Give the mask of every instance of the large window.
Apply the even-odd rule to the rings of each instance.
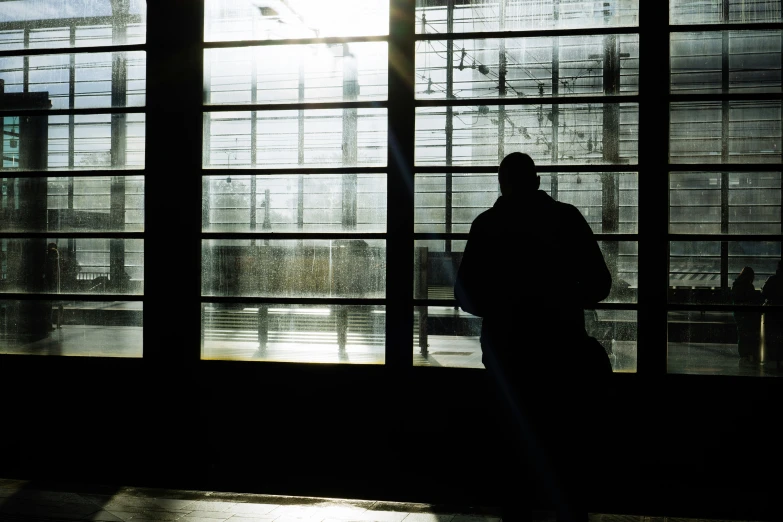
[[[480,320],[456,308],[452,288],[472,220],[498,199],[497,163],[512,150],[530,153],[539,167],[542,191],[579,209],[593,229],[614,279],[611,296],[584,314],[588,331],[602,343],[618,373],[769,375],[783,349],[772,350],[761,300],[738,302],[731,286],[745,266],[754,268],[756,294],[779,267],[783,218],[781,70],[783,23],[780,0],[672,0],[641,5],[641,0],[206,0],[161,6],[139,0],[17,0],[0,2],[0,154],[0,353],[155,358],[219,367],[214,361],[298,362],[481,369]],[[738,316],[758,322],[758,356],[753,365],[741,365]],[[148,344],[160,330],[188,345],[186,349]]]
[[[202,358],[211,359],[329,362],[377,364],[385,361],[387,156],[388,43],[389,0],[362,0],[274,2],[249,2],[245,0],[206,0],[205,7],[202,257]]]
[[[146,4],[142,1],[98,1],[80,5],[60,0],[18,1],[0,3],[0,108],[2,112],[0,226],[0,331],[3,341],[0,352],[118,357],[141,357],[144,270],[145,102],[146,80]]]
[[[781,2],[744,2],[729,0],[709,3],[674,0],[670,3],[669,150],[669,274],[668,355],[670,372],[689,373],[764,374],[763,369],[778,366],[774,335],[766,326],[776,321],[771,313],[763,313],[761,291],[768,279],[775,274],[781,255],[781,91]],[[740,299],[733,286],[743,268],[752,268],[755,298]],[[747,364],[737,356],[748,352],[757,360]]]
[[[542,189],[558,200],[576,205],[591,224],[616,282],[611,296],[599,309],[586,311],[586,325],[611,355],[616,371],[636,371],[636,326],[638,179],[637,166],[639,67],[638,4],[630,1],[608,3],[596,10],[594,2],[455,2],[421,0],[417,1],[415,179],[415,272],[416,325],[427,335],[414,346],[414,365],[481,367],[479,336],[481,320],[454,307],[452,288],[472,220],[498,198],[497,164],[509,151],[529,152],[540,168]],[[579,36],[569,36],[566,28],[579,30]]]

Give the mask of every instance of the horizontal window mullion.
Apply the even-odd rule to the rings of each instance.
[[[691,311],[708,312],[712,311],[721,312],[730,312],[739,310],[749,312],[765,312],[773,310],[779,310],[783,309],[781,306],[747,305],[715,304],[699,304],[677,303],[669,303],[667,306],[667,311]]]
[[[70,55],[79,55],[91,53],[111,53],[122,52],[147,51],[147,44],[131,44],[129,45],[113,45],[95,46],[73,47],[51,48],[24,48],[9,50],[0,50],[0,58],[46,55],[59,55],[63,54]]]
[[[93,301],[108,302],[126,301],[141,302],[144,300],[144,295],[138,294],[116,294],[109,293],[91,294],[87,293],[69,294],[64,293],[56,294],[32,293],[0,293],[0,301],[66,301],[89,302]]]
[[[146,114],[148,111],[145,106],[136,106],[132,107],[112,107],[73,109],[12,109],[0,110],[0,117],[21,116],[19,115],[30,116],[52,116],[75,115],[94,115],[117,114]]]
[[[315,110],[322,109],[385,108],[389,105],[387,101],[383,100],[381,101],[358,101],[324,102],[288,103],[266,104],[256,104],[204,105],[204,112],[232,112],[255,111]]]
[[[764,242],[775,241],[780,242],[783,238],[778,234],[707,234],[702,233],[698,234],[668,234],[666,238],[670,241],[692,241],[715,242],[730,242],[745,241]],[[730,224],[743,224],[741,223],[733,222]]]
[[[571,29],[552,29],[504,31],[471,32],[457,33],[428,33],[415,35],[415,40],[455,40],[478,39],[513,38],[549,37],[570,36],[581,36],[625,34],[639,34],[639,26],[621,27],[608,27],[602,27]]]
[[[211,296],[201,296],[202,304],[212,303],[219,304],[264,304],[287,305],[365,305],[369,306],[380,305],[387,305],[386,299],[362,298],[296,298],[274,297],[243,297]]]
[[[327,37],[315,38],[283,39],[247,40],[225,41],[213,41],[203,42],[204,49],[229,48],[290,45],[332,44],[349,43],[374,42],[384,42],[389,39],[388,35],[376,35],[374,36]]]
[[[709,102],[732,101],[780,101],[781,92],[759,93],[734,93],[730,92],[719,94],[670,94],[667,96],[669,101],[674,103],[681,102]]]
[[[670,163],[668,169],[673,172],[702,172],[700,171],[712,172],[780,172],[783,168],[781,163],[776,164],[768,163],[757,164],[747,163]]]
[[[447,307],[457,307],[456,299],[413,299],[413,303],[414,307],[424,307],[428,306]],[[639,305],[636,303],[604,303],[602,302],[585,309],[590,310],[594,309],[599,310],[626,310],[633,311],[638,309]],[[530,302],[531,305],[535,305],[535,302]]]
[[[425,232],[414,233],[413,238],[415,240],[467,240],[469,235],[466,233],[458,233],[436,232],[429,233]],[[639,234],[617,233],[594,233],[593,236],[597,241],[639,241]],[[514,237],[517,237],[521,234],[513,233]],[[442,209],[444,207],[433,207]]]
[[[367,233],[357,232],[353,233],[343,232],[306,233],[290,232],[263,232],[249,231],[247,232],[202,232],[202,239],[217,240],[273,240],[277,241],[286,240],[340,240],[345,239],[352,240],[357,239],[383,240],[387,239],[387,233]]]
[[[386,174],[388,169],[385,167],[336,167],[324,168],[320,167],[306,168],[276,168],[242,169],[206,168],[202,170],[202,176],[216,176],[218,177],[230,175],[254,175],[258,176],[275,175],[327,175],[360,174]]]
[[[20,171],[8,169],[9,170],[0,170],[0,178],[58,178],[81,177],[94,177],[141,176],[145,175],[145,169],[102,170],[63,170],[41,171]]]
[[[145,232],[140,232],[104,231],[100,232],[84,232],[62,231],[32,232],[4,232],[0,231],[0,239],[22,239],[51,238],[66,239],[70,238],[77,239],[145,239]],[[79,208],[74,210],[78,212]]]
[[[413,233],[413,239],[417,241],[434,240],[467,240],[469,235],[466,233],[458,233],[436,232],[429,233],[425,232]],[[432,207],[442,209],[445,207]]]
[[[595,96],[519,97],[468,98],[428,100],[420,99],[415,101],[416,107],[440,107],[459,106],[496,105],[530,105],[553,104],[563,106],[571,105],[600,103],[602,104],[639,103],[640,95],[626,95],[620,94],[611,96],[603,95]]]
[[[548,173],[592,173],[615,172],[632,172],[638,170],[638,165],[634,164],[579,165],[569,164],[550,164],[548,165],[536,165],[536,169],[539,174]],[[498,170],[498,166],[447,166],[418,166],[415,168],[416,174],[442,174],[447,172],[461,174],[485,174],[489,173],[496,174]]]
[[[669,32],[675,33],[678,32],[701,32],[724,31],[728,30],[735,31],[766,30],[783,29],[783,23],[777,22],[768,22],[754,23],[726,23],[704,24],[687,24],[669,25]]]

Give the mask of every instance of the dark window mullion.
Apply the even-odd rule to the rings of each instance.
[[[203,37],[204,3],[175,0],[158,0],[147,3],[147,94],[145,196],[145,242],[144,359],[150,361],[153,368],[178,368],[164,376],[169,381],[154,384],[176,386],[176,378],[188,364],[200,359],[201,287],[201,183],[192,176],[202,170]],[[171,20],[177,20],[177,31],[171,29]]]
[[[389,80],[388,143],[387,210],[387,299],[386,322],[386,364],[394,370],[412,366],[413,312],[412,302],[414,269],[413,248],[413,170],[415,123],[415,106],[414,95],[415,75],[415,0],[391,0],[390,11],[388,76]]]
[[[668,278],[668,176],[660,174],[667,172],[668,154],[669,107],[666,97],[660,95],[660,85],[663,81],[667,93],[669,89],[669,51],[668,12],[668,2],[639,2],[639,41],[640,85],[645,74],[649,76],[648,89],[640,88],[639,119],[639,171],[638,194],[639,201],[638,290],[639,305],[637,342],[638,374],[645,377],[662,378],[667,372],[667,300]]]

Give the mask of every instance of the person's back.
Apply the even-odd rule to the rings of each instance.
[[[492,354],[530,361],[518,370],[530,369],[536,376],[551,371],[562,372],[570,369],[568,352],[577,349],[584,336],[584,309],[606,298],[611,287],[611,277],[589,225],[576,207],[556,201],[538,188],[539,179],[528,156],[511,154],[501,164],[501,169],[511,169],[510,176],[518,175],[517,169],[529,168],[533,177],[510,187],[501,182],[502,193],[493,207],[485,211],[474,220],[458,272],[455,287],[455,296],[462,310],[482,317],[482,344],[485,358]]]
[[[494,457],[501,467],[510,466],[509,473],[516,476],[516,458],[522,458],[537,479],[522,486],[528,491],[520,491],[520,484],[513,482],[498,485],[503,491],[505,520],[529,518],[526,506],[509,512],[537,485],[545,490],[558,509],[558,520],[587,520],[579,495],[585,484],[580,484],[574,472],[584,470],[586,452],[598,451],[591,443],[602,427],[603,419],[584,417],[594,413],[592,400],[599,401],[599,386],[580,387],[579,381],[594,367],[602,374],[591,376],[597,384],[612,370],[606,352],[591,352],[584,324],[584,309],[606,298],[611,288],[611,276],[588,223],[575,206],[557,202],[539,188],[540,181],[531,157],[513,152],[502,161],[499,170],[500,196],[493,207],[482,213],[473,221],[455,282],[455,297],[462,310],[483,318],[481,334],[482,360],[496,392],[509,439],[498,438],[502,448]],[[568,500],[554,498],[564,490]],[[594,425],[585,431],[588,422]]]

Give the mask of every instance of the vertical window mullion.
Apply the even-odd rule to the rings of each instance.
[[[661,82],[661,71],[666,71],[665,81],[667,93],[669,89],[669,37],[668,2],[640,2],[639,24],[640,101],[639,110],[639,190],[638,301],[639,305],[638,324],[638,372],[640,376],[660,377],[666,374],[667,360],[667,304],[669,243],[668,238],[668,179],[669,107],[668,98],[660,95],[660,89],[655,87]],[[651,80],[646,88],[641,84],[646,70]]]
[[[147,257],[145,278],[144,335],[144,359],[153,361],[153,367],[176,367],[181,370],[186,363],[199,360],[201,308],[200,302],[201,212],[202,123],[203,81],[203,2],[186,2],[178,0],[157,0],[148,4],[147,101],[147,134],[145,184],[145,250]],[[177,371],[166,375],[170,386],[175,384]],[[174,20],[177,26],[176,32],[170,29]]]
[[[388,125],[387,224],[387,265],[386,356],[386,364],[394,369],[412,366],[413,312],[412,300],[413,294],[413,171],[415,120],[414,87],[415,83],[415,0],[390,0],[389,53],[388,61],[389,93]]]

